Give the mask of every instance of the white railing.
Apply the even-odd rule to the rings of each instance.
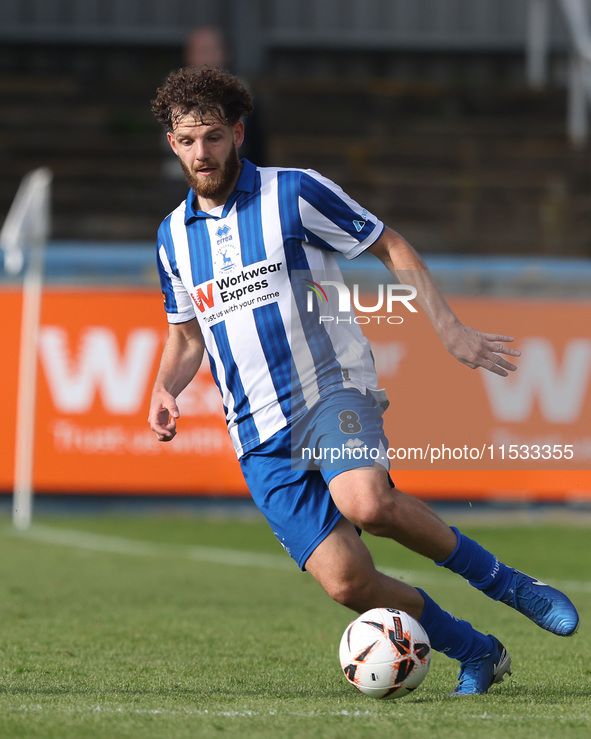
[[[591,103],[591,26],[588,0],[556,0],[567,28],[571,44],[567,83],[568,91],[567,129],[569,138],[574,146],[582,146],[587,143],[589,132],[589,107]],[[535,87],[541,87],[546,84],[548,75],[548,63],[550,0],[530,0],[527,35],[527,75],[529,83]]]
[[[46,168],[38,168],[24,177],[0,232],[0,249],[5,254],[4,268],[9,274],[16,276],[23,270],[21,324],[18,372],[17,407],[15,427],[15,462],[13,506],[13,522],[18,529],[26,529],[31,524],[33,488],[34,444],[35,428],[37,375],[37,349],[43,285],[43,270],[45,246],[50,234],[51,222],[51,192],[52,172]]]

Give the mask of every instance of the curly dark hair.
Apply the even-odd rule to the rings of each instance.
[[[237,77],[221,69],[205,65],[199,68],[187,67],[171,72],[157,92],[157,96],[152,102],[151,109],[157,120],[168,130],[172,130],[176,122],[182,117],[191,113],[202,121],[206,115],[211,115],[224,123],[232,125],[253,111],[253,99],[251,94]]]

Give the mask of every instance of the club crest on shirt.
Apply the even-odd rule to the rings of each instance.
[[[225,273],[230,272],[239,266],[238,259],[238,247],[230,241],[228,241],[219,246],[214,255],[215,262],[215,266],[218,272]]]

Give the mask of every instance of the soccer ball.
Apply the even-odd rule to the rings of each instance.
[[[339,656],[342,669],[348,681],[364,694],[376,698],[399,698],[415,690],[423,680],[428,672],[431,656],[431,646],[426,632],[418,622],[405,612],[390,608],[374,608],[362,614],[350,623],[344,632],[340,643]]]

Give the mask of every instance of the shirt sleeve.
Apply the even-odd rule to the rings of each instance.
[[[195,318],[195,312],[190,297],[169,257],[161,232],[159,232],[157,264],[164,301],[164,305],[169,323],[182,323]]]
[[[384,230],[384,224],[375,216],[347,195],[338,185],[314,171],[308,170],[303,173],[300,181],[299,210],[306,241],[322,249],[339,252],[349,259],[353,259],[375,243]]]

